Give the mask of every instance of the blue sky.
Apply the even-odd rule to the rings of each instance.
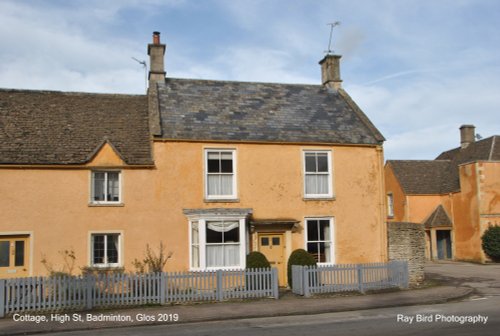
[[[144,71],[131,57],[147,60],[146,46],[153,31],[160,31],[162,40],[167,46],[166,59],[167,77],[320,84],[320,69],[318,63],[328,46],[329,22],[342,21],[334,30],[333,50],[342,55],[341,72],[344,87],[386,137],[385,159],[432,159],[442,151],[459,145],[459,125],[474,124],[478,133],[485,137],[500,133],[500,2],[495,0],[381,1],[244,0],[156,0],[14,1],[2,0],[0,4],[0,87],[73,91],[136,93],[144,93]]]

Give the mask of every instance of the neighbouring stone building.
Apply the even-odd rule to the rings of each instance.
[[[442,153],[434,160],[387,160],[385,167],[385,179],[388,204],[388,220],[392,222],[412,222],[421,223],[426,233],[426,259],[452,259],[484,262],[488,260],[481,247],[481,236],[489,226],[500,225],[500,136],[493,136],[476,141],[475,127],[471,125],[464,125],[460,127],[461,133],[461,146]]]

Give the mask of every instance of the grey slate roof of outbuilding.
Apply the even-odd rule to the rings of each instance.
[[[403,190],[407,194],[443,194],[460,190],[460,185],[458,167],[459,165],[475,161],[500,161],[500,136],[493,136],[470,144],[469,146],[463,149],[459,147],[442,153],[434,160],[388,160],[387,163],[390,164]]]
[[[158,92],[162,139],[195,140],[265,142],[326,143],[379,145],[385,139],[363,113],[343,90],[336,91],[317,85],[281,84],[182,79],[167,78],[165,83],[158,83]]]
[[[86,164],[105,142],[109,142],[128,165],[152,165],[151,147],[148,124],[148,106],[147,97],[143,95],[129,95],[82,93],[70,93],[66,92],[0,89],[0,164],[41,165],[51,165]]]
[[[450,227],[452,226],[452,222],[450,218],[442,205],[439,205],[424,222],[424,224],[426,228],[440,227]]]

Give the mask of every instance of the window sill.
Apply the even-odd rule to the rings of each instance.
[[[195,272],[199,271],[203,272],[214,271],[240,271],[245,270],[245,268],[240,266],[234,266],[232,267],[215,267],[197,268],[190,268],[190,271]]]
[[[89,203],[88,206],[91,207],[123,207],[125,206],[124,203]]]
[[[335,201],[337,197],[333,196],[326,197],[303,197],[303,201]]]
[[[392,216],[387,216],[387,219],[394,219],[394,218],[393,214]]]
[[[205,198],[204,201],[206,203],[238,203],[241,201],[238,199],[230,199],[232,198],[226,199],[209,199]]]

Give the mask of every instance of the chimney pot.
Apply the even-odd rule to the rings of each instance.
[[[153,44],[158,45],[160,44],[160,32],[156,31],[154,32],[153,33]]]
[[[460,128],[461,143],[461,147],[462,149],[467,148],[470,144],[475,142],[475,126],[473,125],[462,125]]]

